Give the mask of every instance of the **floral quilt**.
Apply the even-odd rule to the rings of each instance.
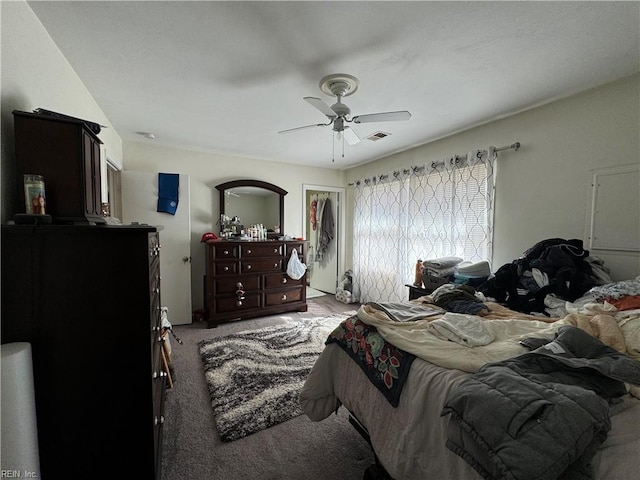
[[[382,393],[392,406],[397,407],[402,389],[408,375],[411,364],[416,357],[412,354],[398,348],[384,340],[375,327],[364,323],[355,315],[340,323],[328,337],[325,344],[336,343],[357,363],[370,380]]]

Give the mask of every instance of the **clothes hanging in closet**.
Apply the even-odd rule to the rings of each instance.
[[[335,225],[334,223],[330,198],[325,199],[319,199],[318,204],[318,223],[319,227],[318,232],[318,238],[316,260],[321,261],[324,257],[324,255],[335,235]]]

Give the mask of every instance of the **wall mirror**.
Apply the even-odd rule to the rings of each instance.
[[[267,228],[268,238],[275,238],[284,233],[284,197],[288,192],[277,186],[270,183],[257,180],[236,180],[217,185],[220,195],[220,214],[231,218],[238,217],[237,222],[246,227],[250,225],[261,224]]]

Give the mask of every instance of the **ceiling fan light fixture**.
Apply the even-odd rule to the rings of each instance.
[[[345,97],[357,92],[359,85],[359,80],[352,75],[339,73],[340,74],[331,74],[324,77],[320,80],[319,84],[321,91],[330,96],[338,96]]]
[[[330,126],[336,134],[332,136],[334,148],[336,138],[342,145],[342,155],[344,158],[344,146],[345,140],[350,145],[356,145],[361,141],[356,132],[351,128],[345,122],[354,124],[376,122],[408,120],[411,116],[410,112],[406,111],[382,112],[355,116],[351,118],[351,109],[343,103],[341,98],[355,93],[359,85],[359,81],[356,77],[346,74],[331,74],[322,78],[320,82],[320,89],[328,95],[336,97],[336,103],[330,106],[321,99],[316,97],[303,97],[303,99],[321,112],[327,117],[328,123],[310,125],[284,130],[278,133],[286,133],[312,127]],[[388,133],[384,133],[370,140],[376,140],[388,135]]]

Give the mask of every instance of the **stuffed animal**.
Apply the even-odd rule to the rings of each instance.
[[[353,294],[353,274],[352,270],[347,270],[343,275],[339,284],[336,290],[336,299],[343,303],[353,303],[357,300]]]

